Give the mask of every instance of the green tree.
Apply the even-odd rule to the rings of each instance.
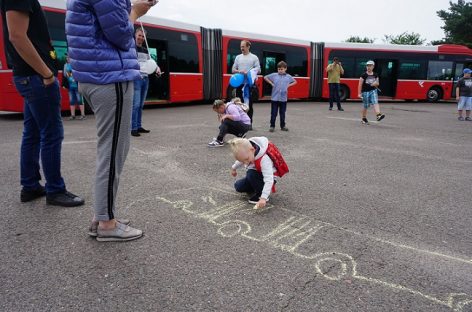
[[[362,38],[359,36],[352,36],[345,40],[345,42],[356,43],[374,43],[375,39],[373,39],[366,37]]]
[[[393,35],[385,35],[385,39],[384,40],[388,43],[392,44],[413,45],[421,45],[425,43],[426,39],[421,38],[421,35],[417,33],[411,32],[412,33],[404,32],[400,34],[395,36]]]
[[[445,25],[441,27],[445,33],[445,37],[443,42],[465,45],[472,47],[472,3],[464,0],[458,0],[457,4],[451,1],[449,2],[450,8],[447,10],[441,10],[437,12],[438,16],[443,20]]]

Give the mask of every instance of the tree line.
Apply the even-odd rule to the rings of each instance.
[[[444,24],[441,28],[444,29],[445,37],[439,40],[435,40],[428,43],[429,45],[450,44],[458,44],[467,46],[472,48],[472,5],[471,1],[459,0],[456,2],[450,1],[449,3],[450,7],[446,10],[437,11],[437,15],[443,20]],[[404,32],[397,35],[384,35],[383,42],[391,44],[414,45],[421,45],[425,44],[427,40],[421,37],[421,34],[414,32]],[[355,36],[351,36],[345,40],[345,42],[366,43],[374,43],[376,39],[374,38]]]

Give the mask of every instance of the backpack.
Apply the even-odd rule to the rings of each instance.
[[[234,103],[237,105],[239,105],[242,110],[246,113],[249,111],[249,107],[248,105],[244,103],[239,103],[241,104],[237,103]]]
[[[287,173],[289,172],[289,169],[287,164],[279,150],[276,146],[276,145],[269,141],[267,149],[265,154],[267,154],[272,161],[276,170],[274,174],[275,176],[282,177]],[[262,171],[261,164],[262,157],[258,158],[260,159],[255,160],[255,164],[256,170],[260,172]]]

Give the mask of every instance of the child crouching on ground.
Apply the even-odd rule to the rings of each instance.
[[[221,123],[219,127],[219,132],[218,136],[208,143],[208,147],[220,147],[225,145],[223,140],[226,134],[232,134],[238,137],[243,137],[251,127],[251,121],[249,117],[245,111],[240,103],[240,100],[237,98],[232,101],[226,104],[221,100],[216,100],[213,105],[213,110],[218,114],[218,118]]]
[[[271,193],[275,191],[275,177],[281,177],[288,172],[288,167],[276,146],[265,137],[254,137],[249,139],[241,138],[234,139],[229,142],[234,156],[236,160],[231,169],[231,173],[233,177],[237,177],[237,169],[245,166],[247,169],[246,177],[235,181],[235,188],[237,192],[246,193],[250,195],[249,203],[256,204],[257,209],[265,207]]]

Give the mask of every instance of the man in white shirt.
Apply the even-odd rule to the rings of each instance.
[[[242,40],[240,46],[242,53],[236,57],[235,61],[232,68],[232,73],[240,73],[246,75],[251,71],[253,73],[259,74],[261,71],[260,63],[258,57],[250,52],[251,43],[247,40]],[[252,124],[253,116],[253,105],[252,100],[250,96],[251,92],[244,94],[244,90],[245,84],[239,87],[237,91],[242,94],[241,98],[243,98],[245,104],[248,104],[249,108],[247,113],[250,118]]]

